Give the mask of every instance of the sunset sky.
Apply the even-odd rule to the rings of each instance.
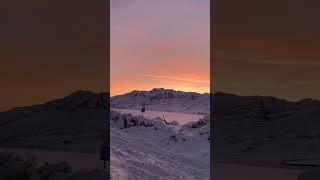
[[[213,87],[214,91],[221,91],[244,95],[266,95],[289,99],[290,100],[298,100],[302,98],[320,98],[320,23],[318,23],[320,16],[320,1],[312,0],[267,0],[263,1],[251,0],[214,0],[212,13],[213,33],[214,68]]]
[[[134,90],[148,90],[161,87],[187,91],[205,92],[209,92],[210,80],[210,68],[209,64],[210,52],[210,13],[209,0],[111,0],[111,55],[110,59],[111,67],[110,91],[112,95],[122,94]]]
[[[213,92],[221,91],[244,95],[268,95],[295,100],[307,97],[320,99],[320,22],[320,0],[267,0],[263,1],[251,0],[211,0],[213,17],[209,17],[209,0],[111,0],[111,22],[110,26],[111,36],[111,68],[109,68],[106,38],[109,29],[106,17],[106,0],[70,0],[66,1],[42,0],[23,1],[13,0],[3,2],[0,8],[0,19],[3,23],[0,29],[0,72],[1,94],[0,111],[19,106],[34,105],[65,96],[79,89],[100,92],[109,91],[108,83],[110,70],[111,95],[121,94],[135,89],[149,90],[155,87],[171,88],[188,91],[209,92],[209,64],[210,37],[213,37],[212,46],[214,58],[211,81]],[[209,25],[210,19],[213,26],[211,36]]]
[[[82,0],[54,1],[56,0],[30,0],[26,1],[14,0],[2,2],[0,9],[0,18],[1,22],[0,35],[0,111],[7,110],[14,107],[33,105],[41,103],[58,98],[64,97],[77,90],[89,90],[95,92],[104,92],[108,90],[109,73],[107,48],[106,46],[108,30],[109,29],[106,16],[106,0],[92,0],[88,1]]]

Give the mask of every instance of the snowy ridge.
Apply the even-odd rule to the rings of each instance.
[[[244,164],[257,165],[261,164],[273,166],[279,166],[292,160],[299,159],[303,160],[312,158],[314,161],[319,159],[320,139],[320,124],[319,120],[320,112],[320,101],[308,98],[294,102],[273,97],[263,96],[240,96],[223,93],[216,93],[214,96],[214,102],[213,106],[215,118],[212,122],[214,124],[216,160],[222,162],[235,162]]]
[[[125,109],[139,109],[142,102],[146,103],[147,108],[150,110],[180,112],[198,114],[208,114],[210,110],[210,94],[206,93],[202,94],[194,92],[189,92],[177,91],[170,89],[159,88],[155,88],[149,91],[141,91],[135,90],[129,93],[121,95],[111,97],[110,102],[112,108]]]
[[[112,179],[120,180],[125,179],[209,179],[209,151],[209,121],[208,116],[194,123],[199,126],[192,126],[192,123],[184,125],[166,122],[160,118],[149,119],[142,116],[135,116],[130,114],[111,111],[111,169]],[[128,129],[123,129],[124,123],[124,119],[128,121]]]
[[[96,152],[101,144],[100,136],[106,119],[108,118],[107,109],[109,108],[108,97],[108,93],[102,93],[98,94],[87,91],[76,91],[68,96],[42,104],[32,106],[15,108],[5,112],[0,112],[0,142],[1,146],[12,147],[40,148],[49,149],[77,149],[85,151]]]

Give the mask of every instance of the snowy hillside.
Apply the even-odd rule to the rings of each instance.
[[[209,130],[210,124],[208,115],[210,110],[210,95],[190,92],[175,91],[171,89],[155,88],[150,91],[133,91],[123,95],[111,97],[111,107],[112,111],[111,128],[111,170],[112,178],[117,180],[138,179],[186,179],[190,180],[203,179],[209,179],[210,149],[210,139]],[[141,116],[140,108],[143,102],[146,106],[146,112]],[[128,123],[129,128],[123,129],[125,119]]]
[[[198,114],[204,114],[202,113],[208,114],[210,110],[210,94],[201,94],[194,92],[189,92],[177,91],[170,89],[159,88],[155,88],[149,91],[138,91],[136,90],[129,93],[123,95],[115,96],[111,97],[111,101],[110,103],[112,108],[125,109],[139,109],[142,102],[146,103],[146,108],[149,110],[165,111],[174,112],[180,112]]]
[[[63,98],[55,100],[42,104],[33,106],[16,108],[9,111],[0,113],[0,137],[1,147],[20,148],[32,148],[62,151],[68,150],[79,152],[88,152],[95,153],[98,161],[98,156],[101,145],[101,136],[105,121],[110,119],[111,153],[111,167],[113,179],[119,180],[136,179],[209,179],[209,120],[206,118],[199,120],[204,115],[174,113],[175,116],[165,116],[168,118],[166,123],[162,118],[145,118],[133,115],[122,115],[113,111],[112,115],[108,117],[108,94],[104,93],[98,94],[86,91],[77,91]],[[171,121],[171,117],[176,120],[176,117],[189,119],[188,121],[180,124]],[[129,128],[125,130],[123,128],[123,116],[127,119]]]
[[[163,117],[169,122],[175,121],[182,125],[183,124],[185,124],[189,122],[195,121],[199,119],[204,117],[204,115],[200,114],[190,114],[178,112],[168,112],[162,111],[148,110],[144,113],[144,117],[151,119],[154,118],[159,117],[163,118]],[[121,109],[111,108],[111,110],[115,110],[120,112],[129,113],[133,115],[137,115],[137,116],[141,115],[141,111],[140,110],[130,109]]]
[[[166,124],[161,118],[150,119],[140,116],[136,116],[120,112],[112,111],[111,128],[111,173],[112,179],[118,180],[153,179],[186,179],[190,180],[197,179],[209,179],[210,148],[209,133],[209,121],[208,116],[201,120],[183,125]],[[127,120],[129,128],[124,129],[124,119]]]
[[[35,106],[15,108],[9,111],[0,113],[0,147],[13,147],[36,148],[99,152],[101,145],[101,134],[105,121],[110,119],[111,129],[111,166],[114,177],[151,177],[155,175],[166,178],[170,175],[177,178],[192,179],[202,179],[208,175],[209,141],[209,123],[203,120],[193,123],[203,116],[197,113],[209,108],[209,95],[205,94],[174,92],[173,90],[155,89],[151,92],[134,92],[112,98],[112,104],[124,108],[124,112],[133,111],[138,113],[124,116],[130,122],[127,131],[122,129],[124,120],[118,115],[108,115],[108,94],[104,93],[98,94],[86,91],[78,91],[66,97]],[[215,160],[221,162],[251,164],[270,164],[271,166],[287,164],[302,164],[319,162],[320,138],[320,102],[312,99],[305,99],[295,102],[285,100],[272,97],[256,96],[240,96],[223,93],[216,93],[213,97],[214,102],[212,108],[215,118],[212,122],[214,127],[214,146]],[[147,103],[147,111],[144,118],[138,116],[140,107],[140,103],[135,103],[140,98]],[[164,123],[161,110],[175,111],[173,116],[164,114],[168,124]],[[153,108],[157,112],[152,115],[146,114]],[[170,123],[176,120],[178,124]],[[157,92],[165,93],[160,96]],[[190,111],[185,108],[190,106]]]
[[[108,118],[107,110],[109,107],[107,101],[108,94],[104,93],[97,94],[87,91],[77,91],[64,98],[51,101],[43,104],[26,107],[15,108],[9,111],[3,112],[0,113],[0,146],[15,147],[61,149],[76,149],[82,151],[99,151],[99,147],[101,146],[101,135],[105,122]]]
[[[213,103],[215,117],[212,122],[214,127],[215,145],[215,160],[223,162],[241,163],[248,164],[261,164],[274,166],[278,166],[292,164],[293,160],[299,160],[299,162],[293,161],[297,164],[309,163],[319,161],[320,139],[320,102],[312,99],[305,99],[295,102],[291,102],[286,100],[273,97],[261,96],[239,96],[231,94],[221,93],[214,94],[214,105]]]

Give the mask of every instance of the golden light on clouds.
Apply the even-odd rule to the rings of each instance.
[[[120,79],[120,78],[115,81],[111,82],[111,96],[123,94],[135,90],[150,90],[153,88],[165,88],[183,91],[191,92],[208,93],[210,90],[210,82],[209,77],[205,74],[202,75],[203,78],[201,78],[201,75],[194,74],[193,76],[191,75],[180,74],[180,75],[176,74],[172,76],[165,74],[132,74],[132,78],[136,80],[132,81],[128,78],[129,79]]]

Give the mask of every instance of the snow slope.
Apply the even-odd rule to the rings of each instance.
[[[294,166],[305,164],[310,164],[311,160],[314,162],[320,159],[319,153],[320,147],[320,102],[312,99],[303,99],[299,101],[293,102],[273,97],[261,96],[239,96],[231,94],[221,93],[214,94],[214,105],[215,117],[212,122],[214,127],[215,143],[215,160],[221,162],[237,163],[253,165],[266,165],[276,167],[287,165]],[[292,163],[292,160],[301,160],[298,162]]]
[[[21,107],[0,113],[0,147],[14,147],[35,148],[72,150],[90,152],[99,152],[101,144],[101,134],[104,128],[104,124],[108,117],[108,111],[109,105],[107,101],[109,95],[105,93],[100,93],[98,94],[87,91],[76,91],[68,96],[42,104],[26,107]]]
[[[209,113],[209,94],[202,94],[191,92],[174,91],[170,89],[155,88],[150,91],[135,91],[119,96],[111,97],[112,118],[111,123],[111,170],[112,178],[117,180],[138,179],[185,179],[189,180],[198,179],[209,179],[210,150],[209,131],[209,123],[208,116],[204,117],[204,115]],[[141,103],[146,103],[146,111],[143,118],[140,111]],[[126,130],[122,129],[124,125],[124,118],[129,122],[133,121]],[[167,123],[177,122],[178,125],[166,124],[163,119],[163,115]],[[145,123],[140,126],[141,123]]]
[[[148,119],[141,116],[134,116],[113,111],[111,123],[111,173],[112,179],[121,180],[148,179],[186,179],[190,180],[195,179],[209,179],[209,156],[210,152],[209,145],[209,120],[206,119],[207,124],[203,124],[201,127],[193,128],[187,124],[185,125],[167,125],[159,118]],[[130,123],[130,127],[125,130],[122,122],[125,117],[128,122],[140,121],[137,123]],[[145,125],[139,126],[143,121]]]
[[[163,118],[163,116],[165,117],[166,121],[170,122],[175,121],[182,125],[182,124],[186,124],[186,123],[199,120],[201,117],[202,119],[204,115],[193,114],[189,114],[176,112],[174,112],[158,111],[152,110],[147,110],[144,114],[144,116],[150,119],[154,118],[159,117]],[[141,115],[141,114],[140,110],[130,109],[118,109],[112,108],[112,110],[121,111],[119,112],[129,113],[133,115]]]

